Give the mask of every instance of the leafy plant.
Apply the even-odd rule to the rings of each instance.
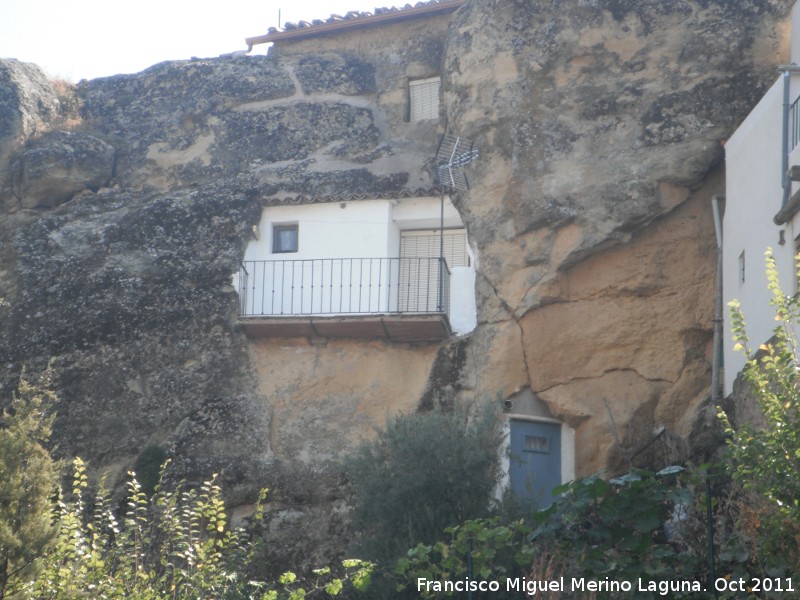
[[[773,253],[769,248],[766,254],[766,275],[776,322],[771,340],[753,348],[747,335],[744,315],[738,301],[730,301],[731,326],[736,349],[744,353],[748,359],[742,372],[757,402],[763,417],[763,426],[756,428],[747,423],[734,424],[728,414],[720,407],[719,414],[728,437],[727,447],[731,474],[752,497],[752,502],[762,504],[758,534],[761,538],[761,557],[774,566],[796,567],[799,563],[797,550],[787,555],[786,548],[797,548],[796,540],[800,535],[800,365],[796,327],[800,321],[800,301],[797,296],[787,294],[782,290]],[[800,270],[800,255],[797,266]]]
[[[402,589],[414,589],[419,578],[430,581],[463,581],[467,580],[500,581],[524,577],[541,581],[573,576],[596,580],[635,581],[640,577],[649,581],[696,580],[700,575],[702,557],[691,543],[695,536],[689,535],[682,540],[678,534],[668,541],[664,525],[672,522],[680,530],[681,520],[693,502],[692,494],[681,478],[686,471],[678,466],[655,473],[641,470],[633,471],[624,477],[607,480],[598,475],[574,481],[557,489],[559,496],[549,508],[535,513],[529,518],[503,524],[497,518],[469,521],[461,526],[448,529],[449,540],[415,546],[397,562],[396,570]],[[509,590],[503,585],[499,591],[477,591],[473,598],[519,598],[521,589]],[[459,596],[455,593],[422,590],[422,596],[430,598]]]
[[[25,583],[24,591],[29,597],[41,598],[178,599],[222,599],[297,600],[316,593],[337,597],[348,585],[356,589],[365,588],[369,583],[372,564],[357,560],[345,561],[342,574],[335,576],[330,569],[319,569],[311,580],[301,580],[293,573],[286,573],[275,583],[252,581],[247,576],[255,542],[242,530],[229,527],[220,488],[213,477],[195,490],[180,486],[172,492],[156,487],[154,496],[148,498],[132,473],[128,485],[128,496],[124,515],[119,520],[113,511],[110,496],[102,487],[91,502],[87,493],[88,479],[83,461],[75,459],[71,494],[59,494],[55,515],[57,534],[54,548],[41,559],[42,567],[38,575]],[[263,491],[254,518],[261,519],[260,504],[266,496]]]
[[[53,551],[44,561],[45,567],[30,587],[36,597],[53,598],[91,596],[117,598],[130,595],[136,598],[160,598],[169,595],[176,598],[238,598],[245,589],[245,582],[240,579],[240,566],[247,565],[247,547],[242,531],[228,529],[220,490],[213,478],[196,490],[178,489],[173,492],[159,491],[151,503],[133,476],[129,479],[127,506],[121,521],[114,514],[108,493],[101,489],[91,507],[86,494],[88,479],[83,461],[75,459],[71,494],[61,494],[57,503],[55,515],[58,526],[57,542]]]
[[[734,475],[747,488],[755,489],[769,498],[793,519],[800,517],[800,380],[798,356],[798,341],[794,328],[800,317],[800,305],[796,297],[787,295],[781,290],[774,257],[770,250],[766,255],[768,286],[772,296],[770,303],[774,308],[776,325],[771,340],[759,346],[757,354],[750,345],[740,304],[736,301],[730,302],[732,328],[735,347],[748,357],[743,373],[754,392],[765,421],[765,426],[757,430],[745,423],[734,428],[725,412],[719,412],[730,438],[729,451],[735,464]]]
[[[561,495],[559,500],[536,516],[537,523],[529,538],[535,545],[547,548],[557,556],[564,572],[576,572],[587,578],[608,578],[631,581],[644,576],[652,580],[690,578],[695,572],[698,559],[678,543],[667,543],[664,526],[691,506],[693,501],[690,489],[680,483],[679,475],[684,470],[678,466],[657,472],[634,470],[624,477],[607,480],[596,476],[572,482],[555,491]]]
[[[47,413],[56,399],[49,387],[49,370],[38,382],[33,383],[23,374],[16,393],[12,398],[10,410],[3,411],[0,423],[0,598],[12,597],[28,578],[35,575],[36,561],[49,547],[56,532],[51,520],[51,499],[57,489],[59,465],[52,458],[44,446],[50,437],[53,417]]]
[[[430,412],[402,415],[389,420],[386,429],[379,432],[375,440],[362,445],[346,463],[355,498],[354,523],[362,532],[362,549],[366,556],[388,564],[417,543],[432,543],[445,528],[488,514],[493,491],[499,478],[499,450],[503,439],[496,410],[487,405],[471,415],[466,409],[456,409],[449,413],[439,409]]]
[[[534,558],[534,549],[527,539],[531,532],[530,525],[521,519],[505,524],[501,523],[499,516],[486,519],[472,520],[444,530],[451,538],[447,541],[438,541],[431,545],[419,544],[407,552],[407,556],[399,559],[396,564],[395,571],[401,583],[401,588],[415,590],[417,581],[421,578],[427,581],[463,581],[469,580],[496,581],[525,576]],[[483,595],[476,591],[474,598],[490,597],[499,599],[519,597],[519,591],[512,592],[506,596],[504,587],[502,591],[488,592]],[[419,592],[424,599],[440,597],[441,593],[426,589]]]

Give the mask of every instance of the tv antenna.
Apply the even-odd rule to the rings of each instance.
[[[469,190],[469,183],[466,173],[466,166],[479,156],[479,151],[473,147],[472,141],[450,134],[444,134],[440,140],[435,157],[436,171],[440,189],[440,253],[439,260],[438,311],[443,311],[444,271],[446,264],[444,253],[444,202],[445,190]]]
[[[445,188],[454,190],[469,190],[469,184],[465,169],[467,165],[479,156],[479,151],[473,147],[472,141],[454,135],[444,134],[440,140],[435,159],[439,184],[443,193]]]

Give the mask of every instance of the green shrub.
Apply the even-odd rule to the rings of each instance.
[[[195,490],[180,486],[174,492],[158,488],[149,499],[131,473],[125,512],[121,519],[114,514],[110,497],[102,488],[91,501],[87,495],[88,479],[82,460],[75,459],[72,492],[60,495],[54,512],[57,531],[54,547],[40,559],[41,570],[22,587],[21,598],[49,598],[165,599],[220,599],[299,600],[314,591],[330,596],[339,595],[349,585],[359,590],[369,584],[370,564],[357,560],[345,561],[342,574],[336,575],[329,569],[319,569],[311,580],[301,581],[292,573],[285,573],[276,583],[253,581],[247,575],[256,544],[243,529],[230,529],[220,489],[213,477]],[[265,495],[263,491],[254,518],[261,519],[260,504]]]
[[[640,577],[649,580],[699,580],[702,555],[697,555],[681,536],[669,541],[664,529],[666,524],[672,522],[679,529],[682,524],[680,519],[692,513],[693,498],[690,487],[681,484],[678,474],[685,471],[679,467],[670,467],[657,473],[636,469],[624,477],[608,480],[595,476],[573,482],[556,491],[563,495],[549,508],[539,513],[530,538],[537,548],[550,550],[561,574],[578,573],[585,578],[635,581]]]
[[[82,460],[75,459],[72,493],[60,495],[55,512],[58,533],[55,548],[45,559],[43,572],[30,584],[34,597],[54,598],[105,597],[162,598],[169,594],[177,598],[229,598],[244,597],[245,583],[240,577],[241,567],[248,563],[248,547],[242,531],[228,529],[220,490],[212,478],[197,490],[178,489],[173,492],[160,491],[150,502],[134,477],[130,479],[125,513],[120,521],[115,515],[108,494],[101,490],[90,507],[86,494],[88,480]]]
[[[161,468],[167,458],[166,451],[157,445],[150,445],[144,449],[137,458],[133,469],[141,486],[143,491],[149,496],[153,494],[159,482],[161,473]]]
[[[533,548],[528,539],[531,532],[531,524],[521,519],[504,524],[498,516],[486,519],[470,520],[457,527],[448,528],[445,532],[450,538],[446,541],[438,541],[433,544],[419,544],[408,551],[406,556],[397,561],[395,572],[398,579],[397,587],[410,593],[409,597],[433,598],[463,596],[458,593],[417,591],[418,578],[433,582],[456,581],[490,581],[505,582],[506,578],[521,577],[529,573],[534,556]],[[518,591],[506,594],[504,585],[501,591],[481,593],[475,589],[474,598],[493,598],[497,600],[521,597]]]
[[[691,492],[676,476],[683,469],[672,468],[656,473],[640,470],[610,481],[595,476],[571,482],[557,490],[560,495],[549,508],[535,513],[528,519],[502,523],[496,518],[472,521],[448,530],[451,539],[428,545],[420,543],[398,561],[396,570],[401,588],[415,590],[418,577],[432,581],[496,581],[502,583],[499,592],[474,592],[473,597],[501,600],[522,597],[521,588],[506,590],[506,579],[556,580],[563,575],[568,582],[572,576],[601,581],[673,581],[677,580],[702,581],[703,541],[692,535],[683,540],[667,540],[664,527],[677,512],[681,514],[693,503]],[[460,597],[464,594],[431,591],[420,595],[425,598]],[[586,592],[573,595],[558,592],[554,597],[585,597]],[[639,592],[637,598],[652,597]],[[616,597],[601,593],[596,597]],[[548,597],[544,592],[538,591],[540,597]]]
[[[360,547],[364,556],[389,563],[418,543],[431,543],[448,527],[489,514],[492,495],[500,476],[500,448],[503,438],[497,411],[487,404],[471,415],[463,408],[447,413],[439,409],[430,412],[403,415],[390,419],[385,430],[379,432],[375,440],[362,445],[346,464],[355,499],[354,524],[362,535]]]
[[[800,536],[800,358],[798,354],[800,346],[796,328],[800,322],[800,297],[785,294],[781,288],[773,252],[769,248],[766,254],[766,274],[776,323],[771,340],[755,348],[751,347],[746,331],[744,316],[738,301],[729,302],[734,346],[748,357],[742,373],[756,400],[763,416],[763,427],[755,428],[749,423],[734,423],[720,407],[719,414],[728,437],[728,451],[729,471],[750,497],[748,504],[760,506],[757,525],[753,525],[753,518],[742,523],[743,528],[751,530],[758,541],[759,562],[773,572],[794,571],[800,566],[800,553],[797,549],[797,540]]]
[[[51,545],[55,532],[51,519],[51,499],[57,489],[59,466],[44,447],[50,436],[53,417],[49,413],[55,397],[48,384],[49,370],[39,382],[33,383],[23,375],[11,402],[10,411],[3,411],[0,417],[0,598],[13,597],[25,580],[35,575],[37,565],[36,561]]]

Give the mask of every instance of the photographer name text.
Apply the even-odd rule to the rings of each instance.
[[[441,581],[418,578],[416,583],[418,593],[465,592],[519,592],[531,596],[547,592],[650,592],[666,597],[676,592],[706,592],[708,587],[696,580],[654,580],[638,579],[634,581],[606,579],[594,579],[579,577],[563,577],[552,579],[533,579],[520,577],[501,580],[484,580],[467,578],[449,581]],[[792,578],[734,578],[720,577],[713,582],[714,591],[747,592],[795,592]]]

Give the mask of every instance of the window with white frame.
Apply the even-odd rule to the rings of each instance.
[[[409,116],[409,120],[412,122],[423,120],[439,118],[439,103],[440,77],[431,77],[433,78],[422,79],[409,81],[409,101],[410,105]]]

